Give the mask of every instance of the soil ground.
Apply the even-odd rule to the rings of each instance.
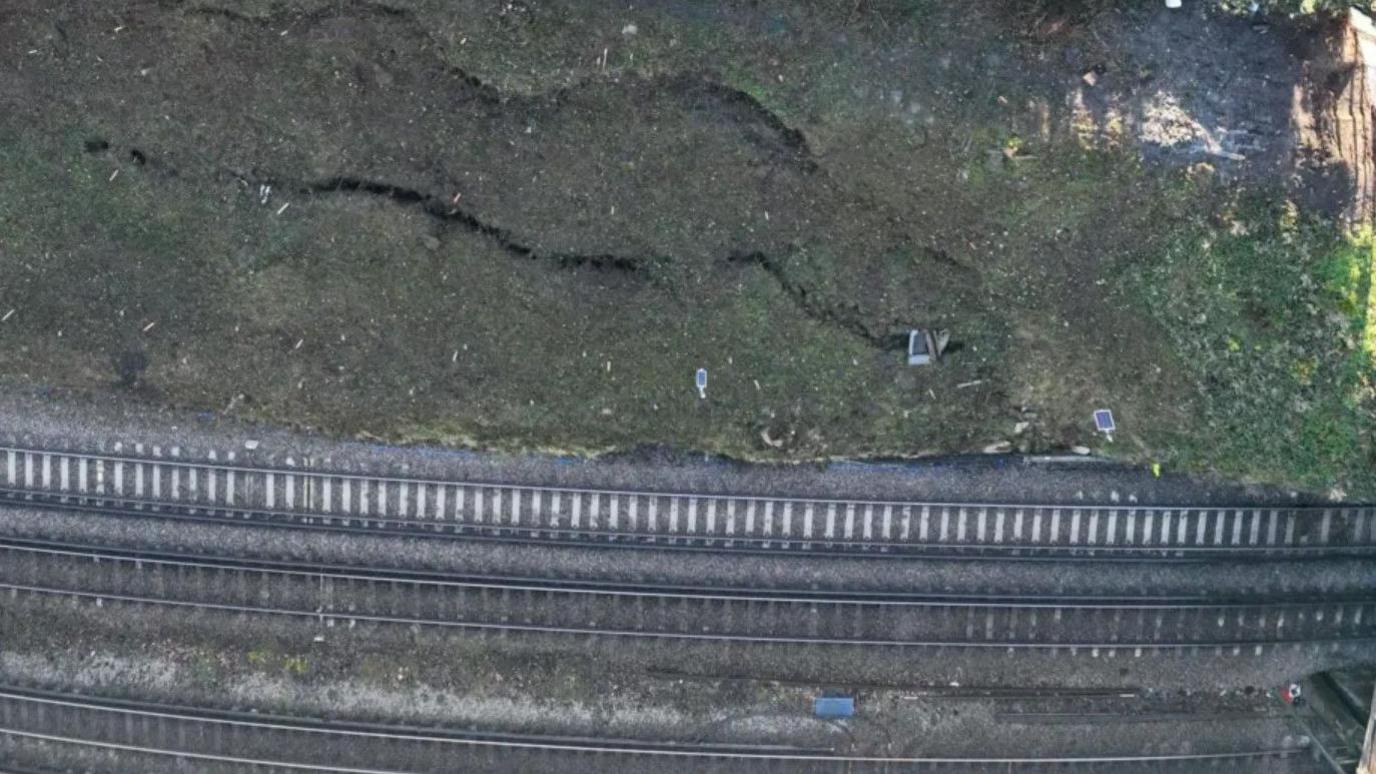
[[[1368,181],[1370,136],[1336,120],[1356,75],[1331,24],[1238,18],[1193,2],[1183,12],[1086,4],[911,0],[756,4],[511,2],[285,0],[98,3],[70,0],[35,9],[0,7],[0,243],[0,371],[11,384],[50,385],[358,435],[508,448],[602,451],[655,444],[778,460],[1092,447],[1119,457],[1364,497],[1376,493],[1371,241],[1345,228]],[[913,326],[950,329],[955,346],[938,367],[904,366],[902,334]],[[1113,408],[1120,429],[1111,445],[1093,432],[1090,409]],[[709,370],[706,401],[691,385],[697,367]]]

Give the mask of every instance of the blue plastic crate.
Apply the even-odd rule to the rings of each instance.
[[[853,697],[817,697],[814,701],[814,715],[819,718],[848,718],[853,716],[855,710]]]

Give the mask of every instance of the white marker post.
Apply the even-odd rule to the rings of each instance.
[[[706,399],[707,376],[707,372],[705,368],[700,368],[696,370],[695,381],[696,387],[699,393],[700,399]]]

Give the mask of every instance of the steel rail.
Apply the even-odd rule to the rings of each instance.
[[[1008,649],[1066,651],[1215,651],[1232,650],[1236,652],[1280,645],[1315,645],[1326,646],[1361,643],[1376,643],[1376,635],[1321,638],[1288,637],[1261,641],[1239,640],[1198,641],[1096,640],[1041,642],[1028,640],[890,640],[832,637],[766,636],[639,630],[442,620],[337,611],[313,611],[218,603],[196,602],[5,583],[0,583],[0,591],[88,600],[102,607],[106,602],[227,613],[291,618],[332,624],[338,621],[406,626],[538,634],[571,635],[648,640],[668,640],[821,646],[850,646],[971,649]]]
[[[1159,506],[1136,504],[1019,504],[923,502],[589,488],[411,478],[295,467],[255,467],[221,460],[193,461],[180,457],[142,456],[0,446],[0,496],[11,502],[41,500],[50,505],[109,507],[162,517],[223,514],[225,521],[292,522],[295,526],[331,529],[361,524],[369,531],[398,531],[552,542],[796,553],[836,552],[872,556],[979,552],[1014,556],[1042,552],[1109,558],[1140,556],[1181,559],[1206,555],[1277,557],[1376,554],[1376,508],[1367,506]]]
[[[843,598],[751,597],[683,592],[665,594],[633,589],[562,589],[556,586],[444,585],[356,573],[340,576],[312,571],[286,574],[259,566],[236,568],[232,562],[170,562],[86,550],[78,552],[0,545],[0,550],[31,557],[0,562],[0,588],[11,592],[178,609],[293,618],[332,626],[335,622],[393,624],[441,629],[608,636],[664,640],[818,645],[1093,650],[1174,651],[1231,648],[1237,653],[1286,644],[1341,644],[1376,641],[1376,599],[1292,600],[1210,603],[1196,599],[1176,605],[1150,600],[1051,601],[1010,598],[975,600],[848,601]]]
[[[96,545],[0,536],[0,553],[8,551],[30,554],[88,559],[95,561],[209,570],[251,571],[304,579],[421,584],[438,588],[560,593],[628,598],[683,599],[706,601],[811,604],[852,604],[878,607],[899,606],[942,607],[1017,607],[1027,609],[1085,609],[1126,608],[1147,610],[1220,609],[1307,609],[1328,604],[1376,604],[1376,592],[1365,594],[1332,594],[1316,599],[1312,592],[1266,595],[1254,598],[1234,596],[1212,597],[1200,594],[1124,596],[1079,594],[1061,595],[898,592],[717,586],[656,583],[623,583],[525,576],[479,576],[439,572],[286,561],[106,547]]]
[[[76,695],[0,688],[0,705],[33,704],[57,710],[106,714],[141,719],[139,726],[147,730],[149,723],[190,723],[246,730],[395,743],[400,742],[524,752],[590,754],[650,759],[727,761],[851,765],[915,765],[960,767],[983,766],[1054,766],[1185,763],[1212,763],[1287,757],[1307,752],[1307,744],[1270,748],[1218,752],[1029,757],[884,756],[740,746],[689,745],[520,734],[491,734],[400,727],[374,723],[327,723],[312,719],[294,719],[281,716],[248,718],[242,713],[121,700],[114,701]],[[0,734],[126,752],[183,757],[187,759],[312,771],[348,772],[352,774],[401,774],[397,769],[326,766],[301,761],[273,760],[95,739],[17,728],[12,720],[0,727]]]
[[[662,533],[594,532],[567,529],[464,525],[380,517],[352,518],[306,513],[201,506],[116,499],[14,491],[0,488],[0,504],[56,511],[95,513],[110,517],[360,535],[567,548],[591,547],[610,550],[651,550],[755,556],[805,555],[810,557],[884,559],[930,558],[946,561],[985,561],[992,559],[1034,564],[1047,562],[1193,564],[1217,560],[1246,562],[1272,560],[1292,562],[1322,561],[1376,555],[1376,546],[1299,545],[1282,548],[1261,548],[1244,546],[1145,548],[1122,546],[1011,546],[966,544],[910,543],[903,548],[852,541],[782,541],[777,539],[665,537]]]
[[[96,460],[111,463],[157,465],[165,468],[212,469],[250,475],[271,474],[313,477],[333,477],[388,484],[447,486],[465,486],[489,489],[537,491],[546,493],[714,499],[766,502],[788,502],[796,504],[861,504],[958,508],[1014,509],[1045,508],[1152,512],[1209,511],[1254,509],[1316,514],[1346,510],[1376,514],[1376,505],[1243,505],[1239,506],[1197,505],[1104,504],[1056,502],[1043,503],[928,501],[910,501],[875,498],[840,498],[700,492],[622,488],[577,487],[496,481],[463,481],[421,477],[406,477],[295,466],[230,464],[213,460],[196,460],[182,457],[121,455],[99,452],[47,449],[0,445],[0,454],[27,454],[42,457]]]
[[[178,502],[7,490],[0,487],[0,505],[92,513],[114,517],[168,520],[209,524],[359,534],[418,539],[455,539],[471,542],[633,550],[655,550],[753,555],[801,555],[876,559],[929,558],[959,561],[998,559],[1032,563],[1052,561],[1160,563],[1197,563],[1215,559],[1235,561],[1312,561],[1376,555],[1376,545],[1197,546],[1149,546],[1048,544],[1036,545],[911,542],[902,545],[832,539],[793,539],[676,535],[659,532],[599,531],[550,527],[452,523],[371,515],[365,517],[236,507],[193,505]]]

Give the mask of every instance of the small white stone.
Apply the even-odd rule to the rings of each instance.
[[[633,23],[628,23],[622,28],[621,33],[625,36],[635,36],[638,32],[638,27]]]
[[[254,450],[258,448],[260,442],[257,440],[245,440],[244,445],[245,449],[250,450]]]

